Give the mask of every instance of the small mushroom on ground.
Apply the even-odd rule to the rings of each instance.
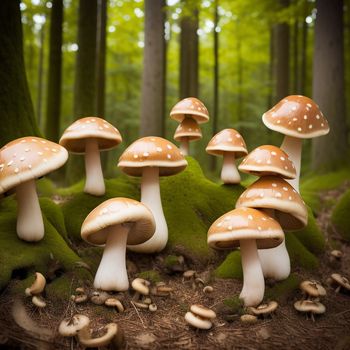
[[[243,314],[245,315],[241,315],[240,318],[241,322],[247,324],[253,324],[257,322],[258,320],[257,316],[249,314]]]
[[[90,325],[90,320],[87,316],[79,314],[77,314],[72,317],[62,320],[59,326],[58,331],[61,336],[66,337],[70,337],[77,336],[78,332],[82,332],[85,337],[90,337],[90,333],[88,329],[89,323]]]
[[[337,287],[335,291],[338,292],[343,289],[345,291],[350,292],[350,281],[345,277],[337,273],[335,273],[331,275],[331,284],[336,285]]]
[[[206,294],[211,293],[215,290],[214,289],[212,286],[208,285],[203,288],[203,292]]]
[[[138,308],[143,309],[148,309],[149,307],[149,305],[145,303],[139,301],[133,300],[132,299],[131,303]]]
[[[324,287],[317,281],[312,280],[310,281],[306,280],[306,281],[301,282],[300,287],[301,290],[306,294],[308,298],[317,298],[325,296],[327,293]]]
[[[157,305],[153,303],[149,305],[149,309],[152,313],[153,312],[157,311]]]
[[[132,287],[135,291],[135,293],[133,297],[133,300],[137,301],[139,299],[140,295],[140,294],[144,296],[149,295],[150,290],[149,285],[150,287],[150,282],[142,278],[136,278],[132,281],[131,285]]]
[[[61,167],[68,160],[68,153],[66,149],[56,143],[37,137],[23,137],[10,142],[0,149],[0,194],[15,188],[17,203],[17,234],[19,238],[25,241],[40,241],[44,236],[45,229],[35,184],[35,180]]]
[[[120,313],[124,312],[124,307],[120,300],[119,300],[115,298],[109,298],[105,301],[105,305],[109,307],[113,307],[114,308]]]
[[[330,254],[330,258],[329,259],[331,264],[333,264],[335,266],[339,266],[340,262],[342,259],[344,255],[344,253],[342,251],[338,250],[332,250]]]
[[[40,294],[44,291],[46,284],[46,280],[44,276],[39,272],[36,272],[35,275],[35,279],[33,283],[30,287],[26,288],[25,291],[26,296],[31,296]]]
[[[192,270],[188,270],[184,272],[183,275],[184,280],[190,280],[195,278],[196,276],[196,271]]]
[[[185,319],[187,323],[196,328],[201,329],[210,329],[212,326],[212,320],[216,318],[216,313],[212,310],[202,305],[196,304],[190,306],[190,311],[185,314]]]
[[[79,294],[77,295],[72,295],[72,300],[77,304],[81,304],[87,301],[88,301],[88,296],[85,294]]]
[[[271,315],[278,307],[278,303],[275,301],[270,301],[270,302],[262,304],[256,307],[250,307],[248,308],[248,312],[258,317],[259,316],[266,317],[264,316]]]
[[[85,117],[76,121],[64,131],[59,143],[66,148],[69,152],[77,154],[85,154],[85,161],[86,179],[84,191],[83,192],[98,196],[105,194],[105,186],[100,157],[100,151],[107,151],[117,146],[123,140],[118,130],[112,125],[105,120],[97,117]]]
[[[248,153],[245,142],[240,134],[234,129],[224,129],[215,135],[209,142],[206,148],[206,152],[212,155],[219,156],[223,156],[223,164],[221,174],[221,180],[226,184],[236,184],[240,182],[241,178],[236,166],[235,160],[244,156]]]
[[[111,295],[103,291],[94,291],[91,296],[90,299],[93,304],[98,305],[103,305],[105,302],[110,296]]]
[[[84,221],[81,228],[81,236],[87,242],[94,245],[100,245],[105,244],[103,255],[98,269],[95,276],[94,285],[95,289],[101,289],[107,291],[124,291],[129,288],[129,284],[126,266],[126,244],[132,245],[147,241],[153,234],[155,230],[155,223],[154,218],[150,210],[143,204],[132,199],[119,197],[110,199],[104,202],[91,211]]]
[[[34,295],[32,298],[32,303],[39,308],[43,308],[46,307],[46,303],[44,299],[40,296],[38,295]]]
[[[298,311],[304,313],[311,314],[311,317],[314,322],[314,315],[319,314],[324,314],[326,310],[325,306],[321,303],[317,301],[313,300],[301,300],[294,303],[294,308]]]

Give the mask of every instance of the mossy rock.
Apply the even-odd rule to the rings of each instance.
[[[265,293],[265,298],[269,300],[279,300],[282,298],[287,298],[293,294],[298,288],[301,281],[300,277],[299,277],[295,274],[292,273],[288,278],[275,284],[273,287],[270,287],[266,288]]]
[[[240,251],[236,250],[228,254],[224,261],[218,266],[214,273],[216,277],[225,278],[233,278],[242,279],[243,277],[243,273],[241,263],[241,256]]]
[[[232,186],[219,185],[207,179],[204,175],[198,163],[192,157],[187,157],[188,163],[187,169],[178,175],[160,178],[160,184],[163,209],[168,224],[169,236],[167,249],[170,253],[174,248],[187,251],[190,255],[203,261],[207,261],[214,253],[207,247],[207,232],[211,224],[220,216],[234,208],[237,199],[244,189],[240,185]],[[81,241],[80,232],[82,222],[91,210],[107,199],[114,197],[127,197],[140,200],[140,179],[128,177],[122,175],[115,179],[106,180],[106,194],[102,197],[97,197],[74,191],[83,189],[83,183],[76,184],[68,189],[58,191],[62,194],[73,197],[62,206],[66,222],[66,226],[70,237],[77,242]]]
[[[350,214],[349,216],[350,210],[350,189],[342,195],[337,204],[334,208],[331,217],[331,221],[338,233],[340,233],[346,240],[350,241]]]
[[[33,274],[38,271],[46,275],[54,263],[58,263],[63,271],[73,270],[76,264],[80,259],[64,240],[62,236],[56,230],[51,221],[56,221],[60,215],[53,212],[55,207],[54,203],[48,204],[48,200],[40,201],[44,204],[42,208],[45,231],[45,236],[40,242],[26,242],[19,239],[16,232],[16,224],[17,202],[11,197],[0,200],[0,289],[7,285],[11,278],[26,278],[29,274]]]
[[[162,281],[162,280],[161,276],[159,272],[154,270],[146,270],[148,271],[143,271],[137,274],[137,277],[142,278],[149,281],[153,283],[156,283]]]

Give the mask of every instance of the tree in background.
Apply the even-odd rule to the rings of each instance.
[[[1,122],[0,145],[1,146],[14,139],[22,136],[33,135],[38,135],[39,131],[35,120],[33,107],[28,87],[25,71],[23,53],[23,45],[21,16],[19,4],[19,0],[2,0],[0,3],[0,60],[1,64],[0,75],[0,114]]]
[[[151,135],[158,136],[162,136],[164,119],[163,113],[164,95],[163,91],[165,87],[163,75],[165,71],[164,67],[165,63],[164,56],[164,36],[165,4],[164,0],[145,0],[144,10],[145,14],[144,43],[143,75],[142,88],[141,110],[140,131],[141,136]]]
[[[314,169],[325,168],[330,169],[346,157],[348,150],[345,100],[344,71],[344,47],[343,24],[343,1],[316,0],[317,15],[315,25],[315,41],[313,71],[313,98],[319,105],[329,122],[330,126],[330,133],[326,136],[318,138],[313,140],[312,157],[312,165]]]
[[[62,63],[62,37],[63,15],[63,0],[52,0],[51,16],[49,52],[48,84],[46,117],[45,124],[45,136],[52,141],[57,142],[60,136],[60,122],[61,100]]]

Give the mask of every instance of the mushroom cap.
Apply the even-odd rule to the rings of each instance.
[[[218,155],[218,156],[222,155],[226,152],[234,152],[236,158],[244,157],[248,153],[246,145],[244,140],[242,136],[234,129],[227,128],[221,131],[212,137],[208,144],[206,148],[206,152],[213,155]]]
[[[325,296],[327,293],[324,287],[317,281],[302,281],[300,285],[300,289],[312,297],[316,297]]]
[[[244,314],[240,316],[240,319],[242,323],[253,324],[257,322],[258,320],[256,316],[254,315],[248,314]]]
[[[66,149],[56,143],[37,137],[30,136],[28,137],[24,137],[11,141],[0,149],[0,193],[5,192],[14,187],[24,182],[38,178],[47,174],[61,167],[68,160],[68,153]]]
[[[108,323],[104,328],[106,332],[105,333],[105,334],[100,337],[96,338],[88,338],[84,337],[87,335],[80,333],[78,333],[79,342],[84,346],[87,347],[103,347],[109,345],[114,337],[117,336],[118,332],[118,325],[115,323]]]
[[[240,171],[250,174],[258,176],[274,175],[281,176],[287,179],[294,179],[296,176],[296,170],[294,165],[287,154],[283,150],[278,147],[271,145],[264,145],[258,147],[251,152],[246,156],[238,167]]]
[[[193,304],[195,305],[191,305],[190,310],[192,313],[205,319],[215,319],[216,317],[216,313],[212,310],[202,305],[198,304]]]
[[[143,168],[146,167],[159,167],[159,176],[167,176],[176,174],[184,170],[188,163],[176,145],[165,139],[160,137],[150,136],[148,137],[144,137],[133,142],[122,154],[119,159],[118,167],[120,167],[122,171],[131,176],[142,176]]]
[[[281,244],[284,238],[284,234],[281,227],[278,222],[261,211],[249,208],[240,208],[230,211],[219,218],[210,226],[208,233],[208,245],[215,249],[224,249],[237,248],[240,244],[240,240],[251,239],[255,239],[259,249],[273,248]]]
[[[341,286],[350,291],[350,281],[345,277],[337,273],[333,273],[331,276],[332,279]]]
[[[106,230],[107,227],[120,224],[127,223],[133,224],[130,230],[128,237],[127,244],[132,245],[143,243],[153,236],[155,229],[155,221],[152,213],[144,204],[132,199],[120,197],[110,199],[102,203],[90,212],[84,221],[81,228],[81,235],[84,240],[90,244],[99,245],[105,244],[108,235],[113,233],[118,234],[118,231],[112,233],[110,230]]]
[[[199,124],[209,122],[209,114],[207,109],[205,105],[198,99],[194,97],[189,97],[182,100],[175,104],[170,113],[170,117],[176,121],[181,122],[185,117],[190,117],[196,120]]]
[[[143,295],[149,295],[149,288],[150,282],[144,279],[140,278],[135,278],[132,282],[132,288],[137,292]]]
[[[298,193],[287,181],[275,176],[264,176],[256,181],[243,192],[236,203],[236,208],[244,207],[255,208],[266,208],[275,210],[275,218],[284,230],[293,230],[300,229],[306,226],[308,219],[308,214],[306,206],[300,195]]]
[[[27,296],[31,296],[36,295],[42,293],[45,288],[46,284],[46,280],[44,276],[40,272],[36,272],[35,275],[35,279],[32,285],[29,287],[25,289],[25,293]]]
[[[198,140],[202,138],[202,133],[200,128],[195,120],[191,118],[186,118],[182,120],[182,121],[178,126],[174,134],[174,140],[179,141],[180,141],[184,138],[188,138],[191,142],[192,141]]]
[[[279,304],[275,301],[270,301],[270,302],[262,304],[256,307],[250,307],[248,308],[249,312],[250,312],[255,315],[264,315],[269,314],[273,312],[277,309],[278,305]]]
[[[294,303],[294,305],[295,309],[300,312],[310,312],[314,314],[321,314],[325,313],[326,309],[326,307],[321,303],[317,301],[313,300],[301,300]]]
[[[72,318],[67,318],[62,321],[59,326],[59,334],[65,337],[71,337],[77,335],[78,332],[82,329],[88,326],[90,322],[89,318],[87,316],[79,314],[75,314]]]
[[[292,95],[283,99],[279,102],[262,116],[263,123],[270,129],[281,133],[290,136],[303,139],[318,137],[327,134],[329,131],[329,127],[328,122],[319,108],[319,106],[310,98],[300,95]]]
[[[122,140],[119,130],[102,118],[96,117],[85,117],[77,120],[65,130],[59,142],[63,146],[72,153],[81,154],[85,154],[85,140],[89,139],[93,139],[97,140],[100,151],[112,149],[118,145]]]
[[[185,319],[187,323],[196,328],[201,329],[209,329],[212,327],[212,323],[210,320],[201,318],[201,317],[196,315],[191,312],[187,312],[185,315]]]

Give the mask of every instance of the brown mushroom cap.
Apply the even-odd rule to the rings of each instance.
[[[174,139],[177,141],[181,141],[183,138],[187,138],[191,141],[198,140],[202,138],[202,133],[200,128],[195,120],[191,118],[185,118],[178,126],[176,130],[174,135]]]
[[[293,163],[289,158],[287,154],[283,150],[278,147],[271,145],[263,145],[255,149],[246,156],[238,167],[240,171],[250,174],[258,176],[274,175],[278,175],[283,177],[287,179],[294,179],[296,176],[296,171],[295,167]]]
[[[324,305],[321,303],[317,301],[313,300],[301,300],[294,303],[294,305],[295,309],[300,312],[310,312],[314,314],[321,314],[325,313],[326,309]]]
[[[303,281],[300,285],[300,289],[312,297],[316,297],[325,296],[327,293],[324,287],[317,281]]]
[[[303,139],[316,137],[324,135],[329,132],[329,127],[328,122],[316,103],[310,98],[300,95],[292,95],[283,99],[279,102],[271,109],[265,113],[262,118],[264,124],[270,129],[281,133],[290,136]]]
[[[65,337],[71,337],[77,335],[80,330],[89,326],[90,322],[89,318],[87,316],[79,314],[77,314],[73,316],[74,317],[64,319],[60,324],[58,330],[60,335],[64,336]]]
[[[38,137],[29,136],[17,139],[10,142],[0,149],[0,193],[5,192],[14,187],[24,182],[38,178],[47,174],[61,167],[68,160],[68,154],[67,150],[58,144]]]
[[[230,211],[219,218],[210,226],[208,233],[208,245],[215,249],[226,249],[235,248],[240,246],[240,240],[251,239],[256,239],[257,247],[260,249],[272,248],[278,246],[284,240],[284,234],[278,222],[269,216],[260,211],[249,208],[241,208]]]
[[[144,137],[133,142],[124,152],[119,159],[118,167],[120,167],[122,171],[131,176],[142,176],[143,168],[146,167],[159,167],[159,176],[167,176],[177,174],[186,168],[187,162],[176,145],[167,140],[160,137],[150,136],[148,137]]]
[[[222,155],[226,152],[234,152],[237,159],[244,156],[248,154],[247,148],[245,142],[240,134],[234,129],[229,129],[229,128],[221,131],[215,135],[213,137],[209,142],[206,148],[206,152],[213,155]]]
[[[345,277],[337,273],[333,273],[331,276],[332,279],[342,287],[349,291],[350,291],[350,281]]]
[[[110,199],[104,202],[91,211],[82,224],[81,233],[82,238],[90,244],[101,245],[105,244],[109,231],[104,229],[110,226],[126,223],[133,223],[127,242],[128,245],[140,244],[148,240],[153,234],[155,230],[155,223],[153,215],[149,209],[143,204],[132,199],[120,197]]]
[[[306,226],[308,218],[308,214],[306,206],[299,194],[288,182],[279,177],[271,176],[266,176],[259,179],[246,189],[241,195],[236,203],[236,208],[244,207],[255,208],[267,208],[275,210],[275,218],[280,224],[284,230],[293,230],[300,229]]]
[[[193,118],[199,123],[205,123],[209,121],[209,114],[207,109],[205,105],[198,99],[194,97],[188,97],[178,102],[172,109],[170,113],[170,117],[176,121],[181,122],[184,118],[189,117]]]
[[[82,154],[85,153],[85,144],[84,140],[93,138],[93,139],[97,140],[100,151],[112,149],[117,146],[123,140],[118,130],[112,125],[104,119],[97,117],[84,117],[76,121],[64,131],[59,143],[72,153]]]
[[[191,305],[190,310],[192,313],[205,319],[215,319],[216,317],[216,313],[212,310],[202,305],[198,304],[193,304],[195,305]]]
[[[270,301],[270,302],[263,304],[258,305],[260,306],[254,307],[249,307],[248,310],[251,313],[255,315],[265,315],[269,314],[273,312],[277,309],[278,305],[279,304],[275,301]]]

